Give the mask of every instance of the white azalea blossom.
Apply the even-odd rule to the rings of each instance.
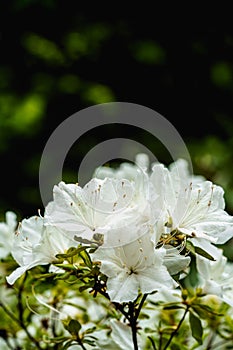
[[[115,169],[105,166],[101,166],[97,168],[94,172],[93,177],[95,178],[102,179],[109,178],[122,179],[126,179],[130,181],[135,181],[138,176],[139,173],[143,172],[148,173],[149,171],[149,158],[147,154],[140,153],[135,156],[135,164],[134,164],[127,162],[122,162],[119,167]]]
[[[12,246],[13,244],[13,240],[15,232],[17,225],[17,217],[15,213],[11,211],[7,211],[5,215],[6,217],[6,221],[4,222],[0,222],[0,258],[3,259],[7,257],[11,251]]]
[[[167,234],[182,233],[196,245],[201,246],[205,251],[207,248],[210,254],[211,247],[210,243],[222,244],[229,240],[233,235],[233,217],[228,214],[224,209],[225,205],[223,189],[209,181],[205,181],[201,178],[190,182],[190,178],[182,168],[177,172],[180,174],[186,174],[187,178],[180,178],[174,175],[174,169],[171,171],[160,164],[153,166],[153,171],[151,175],[151,182],[153,186],[153,191],[159,195],[154,199],[152,195],[153,205],[158,212],[159,219],[157,223],[157,227],[161,234]]]
[[[176,285],[176,284],[169,274],[166,267],[163,265],[164,257],[166,253],[165,249],[155,249],[153,242],[151,240],[151,234],[147,232],[143,235],[139,234],[139,238],[127,244],[115,248],[99,247],[93,255],[94,261],[100,261],[101,265],[100,269],[102,273],[108,276],[107,287],[107,291],[111,299],[116,302],[123,302],[132,301],[137,297],[139,290],[143,293],[150,293],[161,288],[164,285],[171,288]],[[125,227],[125,231],[120,234],[128,234],[137,231],[137,227],[131,227]]]
[[[61,229],[70,237],[79,236],[84,239],[92,240],[94,235],[111,233],[111,229],[115,227],[119,228],[127,223],[137,221],[144,222],[150,220],[150,207],[145,195],[143,198],[144,179],[140,179],[136,184],[124,179],[122,180],[105,178],[104,180],[97,179],[93,179],[83,188],[74,184],[66,184],[62,182],[57,186],[54,187],[54,200],[47,205],[45,212],[45,223]]]
[[[110,221],[116,217],[115,213],[119,212],[130,204],[133,194],[133,189],[131,184],[127,181],[117,181],[110,179],[103,180],[93,179],[83,188],[82,188],[76,184],[66,184],[62,181],[59,185],[54,187],[54,201],[50,202],[46,208],[45,215],[46,223],[59,227],[70,233],[75,233],[87,239],[92,239],[94,233],[103,233],[108,226]]]
[[[44,225],[44,220],[42,217],[34,216],[28,219],[24,219],[20,225],[14,238],[13,247],[11,253],[13,257],[19,265],[10,275],[6,277],[8,283],[12,284],[29,269],[36,266],[49,264],[57,260],[56,255],[60,253],[64,253],[72,246],[74,246],[75,242],[65,236],[63,232],[53,227]]]
[[[218,257],[216,261],[211,261],[201,256],[197,256],[196,260],[199,279],[199,284],[203,291],[205,293],[209,295],[216,295],[220,299],[228,304],[233,307],[232,292],[233,294],[233,263],[229,263],[226,258],[223,254],[222,250],[219,249],[218,253]]]

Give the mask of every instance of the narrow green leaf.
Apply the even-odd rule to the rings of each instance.
[[[79,291],[82,292],[87,289],[92,288],[94,287],[95,283],[96,282],[91,280],[87,282],[86,281],[85,285],[79,287]]]
[[[224,313],[221,313],[217,312],[207,305],[203,304],[192,304],[192,307],[195,311],[201,318],[205,318],[209,317],[209,314],[217,316],[224,316]]]
[[[71,274],[71,271],[67,271],[67,272],[59,274],[57,274],[54,278],[54,280],[65,280],[69,278]]]
[[[202,340],[203,332],[202,324],[199,318],[196,316],[191,312],[189,314],[189,319],[192,335],[197,341],[200,345],[202,344]]]
[[[71,345],[74,345],[73,340],[69,340],[66,344],[63,344],[62,350],[66,350],[70,348]]]
[[[83,343],[85,343],[91,346],[95,346],[96,345],[96,341],[89,339],[85,339],[84,338]]]
[[[53,277],[57,274],[55,273],[46,273],[44,274],[37,274],[34,276],[36,280],[37,279],[44,279]]]
[[[49,338],[45,340],[49,341],[48,340],[52,342],[52,343],[59,344],[64,342],[68,340],[70,338],[66,336],[58,336],[60,337]]]
[[[86,266],[90,268],[91,270],[92,266],[92,262],[88,253],[84,250],[79,253]]]
[[[195,247],[195,252],[200,255],[212,261],[216,261],[215,260],[211,255],[201,248],[199,247]]]
[[[71,247],[67,252],[68,253],[60,253],[56,255],[56,258],[59,259],[64,259],[75,256],[76,255],[77,255],[78,248]]]
[[[149,341],[150,340],[153,350],[157,350],[155,343],[152,337],[148,336]]]
[[[54,263],[54,265],[61,268],[66,271],[71,271],[69,270],[73,271],[77,271],[77,269],[74,265],[70,264],[66,264]]]
[[[167,310],[173,310],[180,309],[184,309],[184,306],[176,305],[167,305],[169,306],[164,306],[164,308],[162,309]]]

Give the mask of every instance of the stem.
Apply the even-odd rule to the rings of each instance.
[[[82,340],[78,341],[78,343],[81,347],[83,350],[88,350],[86,348],[81,341]]]
[[[125,311],[123,306],[121,304],[113,302],[113,304],[117,310],[119,310],[130,323],[131,321],[131,317],[128,312]]]
[[[163,349],[162,348],[162,333],[160,330],[159,335],[159,350]]]
[[[115,307],[118,310],[124,315],[126,319],[130,322],[130,318],[128,314],[124,309],[124,308],[121,304],[116,302],[112,302],[112,303]],[[111,301],[109,295],[105,292],[101,290],[98,291],[98,292],[110,301]]]
[[[130,327],[131,325],[132,334],[132,338],[134,346],[134,350],[138,350],[137,333],[137,320],[139,316],[141,310],[146,299],[148,295],[149,294],[144,294],[137,309],[135,311],[135,307],[134,303],[129,303]]]
[[[130,324],[132,333],[132,337],[134,348],[134,350],[138,350],[137,334],[137,320],[134,313],[134,303],[130,302],[129,305]]]
[[[169,349],[168,348],[172,340],[177,334],[183,322],[184,321],[187,314],[189,310],[190,306],[188,305],[187,305],[184,313],[183,316],[179,322],[179,323],[176,329],[172,332],[170,337],[163,350]]]
[[[135,313],[135,319],[137,320],[139,316],[141,310],[146,299],[148,295],[149,294],[144,294],[137,309]]]

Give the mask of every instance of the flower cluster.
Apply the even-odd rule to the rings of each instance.
[[[230,297],[233,289],[233,268],[224,256],[220,247],[233,237],[233,218],[225,210],[224,194],[223,189],[202,177],[190,174],[186,160],[179,159],[167,167],[157,162],[150,166],[146,155],[138,154],[135,164],[124,163],[117,169],[103,167],[97,168],[92,178],[83,188],[76,184],[68,184],[61,182],[53,188],[53,200],[45,207],[44,214],[21,220],[16,230],[16,219],[14,213],[7,212],[6,223],[0,223],[1,241],[0,254],[3,259],[10,252],[18,265],[6,278],[9,285],[13,285],[25,272],[37,266],[49,265],[49,274],[58,275],[69,270],[87,286],[83,287],[94,292],[95,296],[99,293],[107,297],[126,316],[130,314],[130,307],[142,296],[155,295],[162,300],[166,294],[166,300],[180,298],[184,288],[183,281],[193,271],[192,262],[194,257],[198,276],[196,284],[199,295],[206,296],[211,295],[233,307],[233,303]],[[122,342],[114,334],[118,331],[122,334],[129,332],[125,324],[115,320],[111,323],[113,341]],[[135,326],[132,321],[132,314],[128,319],[132,330],[134,347],[129,345],[123,345],[133,349],[137,348],[135,337],[138,312],[135,317]],[[90,273],[84,275],[83,262]],[[191,322],[196,318],[195,314],[191,313]],[[128,310],[123,309],[127,304]]]

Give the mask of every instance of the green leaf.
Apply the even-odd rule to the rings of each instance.
[[[189,319],[192,335],[197,341],[200,345],[202,344],[202,340],[203,332],[202,324],[200,320],[197,316],[193,315],[195,314],[191,312],[189,314]]]
[[[78,252],[78,248],[76,248],[72,247],[68,249],[67,253],[63,254],[64,253],[57,254],[56,257],[58,259],[64,259],[75,256],[75,254],[76,256]]]
[[[71,271],[67,271],[67,272],[59,274],[57,274],[54,278],[54,280],[65,280],[69,278],[71,274]]]
[[[70,348],[71,345],[74,345],[73,340],[69,340],[66,344],[63,344],[62,349],[62,350],[66,350]]]
[[[77,271],[77,269],[74,265],[70,264],[54,263],[54,265],[61,268],[66,271]],[[54,274],[55,276],[55,273]]]
[[[153,350],[156,350],[156,346],[154,341],[152,337],[148,336],[147,338],[150,340]]]
[[[85,290],[90,289],[88,288],[93,288],[94,287],[94,283],[96,282],[92,281],[89,281],[91,282],[88,282],[84,285],[80,287],[79,286],[79,290],[81,293]]]
[[[194,246],[192,242],[187,240],[186,245],[186,249],[191,252],[191,253],[195,255],[195,253],[200,255],[212,261],[216,261],[215,260],[211,255],[201,248],[199,247]]]
[[[195,248],[195,252],[200,255],[212,261],[216,261],[215,260],[211,255],[201,248],[199,247],[193,247]]]
[[[91,346],[95,346],[96,345],[96,341],[89,339],[85,339],[84,338],[83,343],[85,343]]]
[[[91,270],[92,266],[92,262],[88,253],[84,250],[83,251],[79,251],[81,252],[79,253],[86,266],[90,268]]]
[[[37,274],[34,276],[36,280],[37,279],[42,279],[51,278],[57,275],[55,274],[57,273],[46,273],[42,274]]]
[[[204,319],[208,318],[211,313],[211,315],[220,316],[218,317],[224,316],[224,313],[217,312],[207,305],[203,304],[192,304],[192,307],[197,314],[202,318]]]
[[[67,329],[71,334],[72,335],[78,336],[80,329],[81,329],[81,325],[79,321],[72,319],[69,322],[68,326],[67,324]]]
[[[177,305],[173,304],[173,305],[164,306],[164,308],[162,309],[167,310],[173,310],[180,309],[184,309],[184,308],[183,304],[181,307],[181,305]]]
[[[62,343],[68,340],[70,338],[66,336],[58,336],[60,337],[49,338],[45,338],[48,342],[48,340],[53,343],[58,344]]]
[[[93,333],[96,329],[98,327],[95,326],[90,328],[89,327],[86,331],[85,329],[85,334],[89,334]],[[91,338],[95,339],[96,341],[97,338],[93,336],[88,336]]]

